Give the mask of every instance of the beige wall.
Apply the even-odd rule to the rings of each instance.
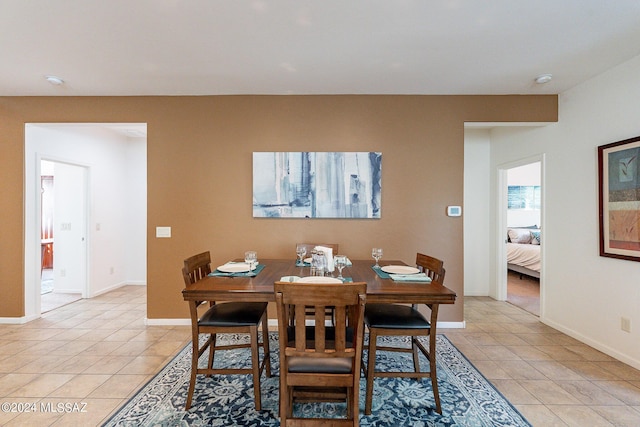
[[[144,122],[148,124],[148,243],[147,248],[148,318],[187,318],[187,307],[179,294],[183,287],[180,269],[184,257],[209,249],[215,264],[240,256],[248,247],[257,250],[260,257],[295,257],[293,245],[296,241],[338,241],[342,252],[354,259],[369,258],[371,246],[383,246],[386,259],[400,259],[412,264],[417,250],[444,259],[447,270],[446,285],[458,293],[457,304],[441,309],[441,321],[463,321],[463,219],[446,217],[446,206],[463,204],[463,162],[464,122],[557,122],[557,96],[346,96],[88,97],[0,97],[0,202],[3,218],[0,224],[0,281],[4,295],[0,302],[0,317],[19,317],[24,314],[23,265],[23,200],[24,124],[35,122]],[[382,217],[378,220],[253,219],[252,214],[252,151],[382,151]],[[172,226],[172,239],[155,239],[155,226]]]

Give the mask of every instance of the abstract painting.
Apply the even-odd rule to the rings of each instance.
[[[381,218],[381,176],[382,156],[381,152],[253,152],[253,217],[286,218]]]

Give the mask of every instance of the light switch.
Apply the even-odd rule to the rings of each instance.
[[[456,217],[461,216],[461,206],[448,206],[447,209],[447,215],[451,217]]]
[[[171,227],[167,227],[166,226],[162,227],[156,227],[156,237],[159,238],[170,238],[171,236]]]

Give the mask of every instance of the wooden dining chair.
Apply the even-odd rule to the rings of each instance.
[[[338,254],[339,244],[335,243],[297,243],[296,246],[297,247],[301,245],[305,247],[306,251],[306,257],[311,257],[311,252],[315,247],[319,246],[323,246],[328,248],[332,248],[332,252],[334,256]],[[327,307],[325,313],[327,318],[333,319],[333,311],[331,307]]]
[[[364,328],[363,317],[366,294],[366,282],[360,282],[339,284],[333,283],[322,283],[316,284],[302,283],[276,282],[274,286],[278,319],[278,329],[280,345],[280,417],[282,426],[304,425],[326,426],[359,425],[359,391],[360,369]],[[293,416],[294,403],[310,401],[346,401],[346,418],[331,419],[309,418],[298,418]],[[335,306],[335,327],[327,323],[324,314],[327,305]],[[315,315],[308,315],[308,307],[313,307]]]
[[[438,390],[436,366],[436,329],[438,310],[438,304],[428,304],[430,315],[429,320],[419,311],[417,304],[411,305],[376,303],[366,305],[364,318],[364,322],[369,331],[368,356],[367,364],[362,364],[366,380],[365,415],[371,415],[373,389],[375,377],[381,377],[430,378],[437,412],[443,414]],[[383,372],[375,370],[376,355],[377,351],[387,351],[412,353],[414,372]],[[418,253],[416,257],[416,267],[432,278],[433,283],[443,284],[445,273],[442,261],[433,257]],[[411,348],[403,347],[377,346],[377,340],[378,336],[409,336],[411,340]],[[420,367],[418,349],[428,359],[430,368],[428,372],[421,372]],[[429,350],[419,341],[419,337],[429,337]]]
[[[253,376],[255,407],[257,411],[261,409],[260,375],[265,371],[267,377],[271,377],[270,355],[268,334],[267,303],[263,302],[252,303],[248,302],[229,302],[217,304],[213,301],[208,301],[208,308],[201,316],[198,312],[198,307],[207,301],[189,301],[192,329],[192,359],[191,374],[185,410],[190,410],[197,374],[204,374],[209,376],[213,374],[249,374]],[[210,252],[204,252],[185,259],[182,271],[185,284],[188,287],[207,276],[211,271]],[[251,348],[251,368],[213,368],[215,353],[222,350],[232,350],[240,348]],[[221,333],[248,333],[250,337],[250,344],[217,345],[217,335]],[[209,351],[207,367],[203,368],[198,367],[198,361],[208,347]],[[263,357],[261,364],[259,358],[259,350],[258,327],[262,323],[262,335]],[[200,345],[199,340],[200,334],[209,334],[204,344]]]

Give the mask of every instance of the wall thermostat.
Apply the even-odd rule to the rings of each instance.
[[[447,215],[451,217],[456,217],[461,216],[461,206],[448,206],[447,209]]]

